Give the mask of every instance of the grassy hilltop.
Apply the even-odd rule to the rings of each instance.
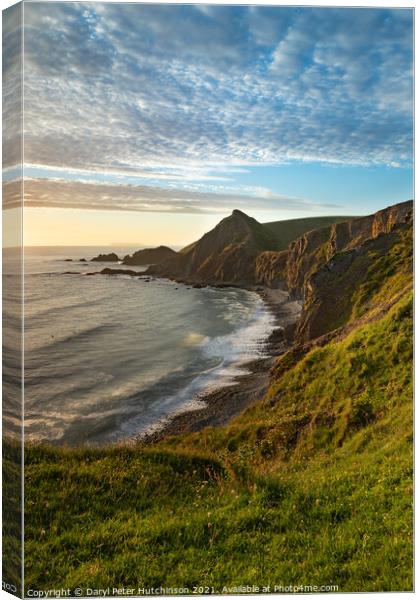
[[[237,285],[251,285],[260,282],[261,277],[256,274],[256,262],[261,254],[270,253],[278,255],[280,251],[285,250],[291,241],[314,229],[325,228],[333,224],[344,221],[347,217],[319,217],[288,220],[263,224],[236,209],[231,215],[223,219],[210,231],[205,234],[197,241],[180,250],[177,254],[151,266],[146,274],[168,277],[191,283],[217,284],[226,283]]]
[[[276,250],[285,250],[290,242],[296,239],[308,231],[314,230],[345,221],[355,217],[343,216],[327,216],[323,217],[311,217],[294,219],[264,223],[264,227],[270,231],[275,237],[277,241]]]
[[[26,533],[26,587],[47,589],[61,587],[177,587],[212,586],[221,593],[223,586],[256,585],[339,585],[339,591],[400,591],[412,589],[412,225],[408,222],[377,238],[381,243],[369,242],[335,256],[322,277],[309,280],[313,295],[306,298],[304,316],[316,312],[332,288],[329,278],[337,268],[342,288],[346,291],[345,315],[338,323],[331,302],[316,338],[306,335],[308,324],[303,318],[296,344],[276,361],[268,395],[226,426],[170,438],[150,446],[110,447],[103,449],[57,449],[39,445],[29,446],[25,451]],[[339,267],[349,257],[361,266],[359,279],[352,270]]]

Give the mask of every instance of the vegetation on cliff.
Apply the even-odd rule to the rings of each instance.
[[[334,255],[335,266],[313,272],[306,280],[315,295],[307,298],[296,344],[276,361],[268,394],[226,426],[170,438],[147,447],[129,446],[75,450],[30,445],[25,451],[26,531],[26,586],[33,588],[130,586],[134,587],[175,586],[213,586],[216,592],[233,585],[338,585],[340,591],[411,591],[412,584],[412,226],[408,220],[363,243]],[[342,278],[331,293],[335,303],[341,289],[346,298],[339,321],[328,302],[335,269],[348,261],[350,266],[336,271]],[[320,314],[313,311],[318,302],[328,310],[320,331],[304,329]]]
[[[301,583],[316,585],[338,585],[341,591],[411,590],[412,586],[411,560],[412,500],[411,476],[412,406],[410,357],[411,345],[411,304],[407,296],[384,319],[368,324],[343,341],[313,350],[275,380],[264,403],[250,409],[226,428],[211,429],[146,448],[133,447],[75,451],[33,447],[26,451],[26,585],[32,588],[66,587],[151,586],[237,585],[247,581],[257,585]]]

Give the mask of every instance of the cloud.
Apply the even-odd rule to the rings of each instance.
[[[24,194],[25,208],[64,208],[98,210],[111,210],[141,212],[156,212],[194,214],[213,214],[230,212],[235,208],[246,210],[256,209],[273,211],[282,209],[293,210],[312,210],[322,208],[339,208],[332,204],[314,204],[303,199],[278,196],[263,188],[249,188],[242,193],[226,192],[214,192],[186,189],[181,190],[147,185],[121,185],[51,179],[38,179],[24,178]],[[21,206],[21,182],[17,180],[3,182],[3,205],[5,209],[15,208]]]
[[[22,153],[22,70],[22,4],[18,4],[7,9],[3,13],[3,41],[2,66],[3,74],[2,83],[3,127],[2,131],[3,155],[3,167],[17,164],[21,161]]]
[[[69,168],[134,170],[158,164],[186,165],[196,162],[224,165],[247,164],[279,164],[289,160],[360,164],[410,164],[412,151],[412,10],[356,9],[170,5],[79,3],[29,3],[25,5],[25,158],[27,162]]]

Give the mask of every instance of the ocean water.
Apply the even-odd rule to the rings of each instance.
[[[119,276],[86,276],[87,272],[98,271],[113,264],[77,262],[82,257],[90,259],[104,248],[73,248],[28,249],[25,258],[25,440],[45,440],[59,444],[105,443],[116,442],[158,429],[175,414],[202,406],[204,394],[218,387],[232,383],[237,375],[243,372],[247,361],[265,354],[265,343],[274,327],[274,318],[257,294],[241,289],[197,289],[163,279],[146,282],[139,267],[139,277]],[[106,252],[115,251],[121,256],[135,249],[106,248]],[[62,274],[66,271],[77,271],[77,274]]]

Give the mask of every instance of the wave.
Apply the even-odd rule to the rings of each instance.
[[[117,323],[112,324],[104,324],[90,327],[54,341],[45,344],[39,347],[33,349],[33,351],[38,352],[50,351],[53,349],[58,349],[63,345],[72,342],[83,341],[89,338],[105,332],[109,332],[119,328],[120,325]],[[80,347],[78,351],[80,352]]]
[[[124,429],[127,435],[142,437],[161,430],[176,416],[180,414],[205,407],[204,397],[217,389],[229,386],[237,382],[238,377],[249,372],[246,366],[251,360],[267,357],[266,344],[276,325],[275,317],[266,307],[258,295],[255,312],[249,323],[228,334],[212,338],[206,337],[198,344],[206,356],[214,359],[218,358],[218,363],[196,376],[190,383],[177,393],[162,400],[159,407],[161,414],[154,422],[135,427],[133,422],[127,423]],[[189,335],[197,341],[194,333]]]
[[[209,356],[223,356],[226,362],[231,362],[242,361],[259,356],[263,356],[264,354],[266,340],[272,332],[275,326],[275,318],[266,308],[261,300],[261,305],[257,306],[254,315],[248,324],[237,329],[231,333],[206,340],[203,341],[203,350]]]
[[[55,440],[60,444],[117,442],[160,427],[177,414],[202,407],[204,394],[233,383],[239,375],[247,371],[246,362],[266,355],[265,343],[275,326],[274,318],[256,292],[234,289],[223,290],[210,288],[185,291],[183,285],[164,279],[156,279],[149,285],[126,286],[121,294],[121,287],[94,277],[88,286],[74,285],[75,280],[62,278],[60,286],[37,278],[32,281],[32,296],[27,299],[26,325],[28,333],[26,364],[27,433],[35,439]],[[179,287],[180,292],[172,293],[172,287]]]
[[[25,314],[25,321],[26,327],[31,326],[40,322],[42,322],[43,317],[47,317],[50,319],[56,316],[61,316],[63,313],[68,315],[68,312],[77,309],[81,308],[92,307],[92,300],[86,300],[88,301],[76,302],[59,306],[55,306],[44,309],[40,309],[30,314]]]

